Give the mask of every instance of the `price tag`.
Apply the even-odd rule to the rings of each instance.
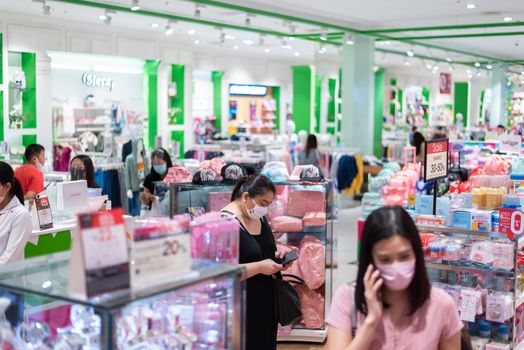
[[[47,195],[38,195],[36,199],[35,198],[35,203],[38,221],[40,230],[44,230],[48,229],[53,228],[53,222],[49,199]]]
[[[461,320],[470,322],[474,322],[481,296],[480,292],[472,290],[462,290],[460,295],[461,299],[459,308],[460,312]]]
[[[520,154],[521,150],[522,137],[519,135],[515,135],[501,134],[499,137],[499,151],[503,153],[512,154]]]
[[[449,139],[441,139],[435,140],[427,141],[425,145],[424,179],[426,182],[439,179],[444,178],[448,175],[448,157]]]

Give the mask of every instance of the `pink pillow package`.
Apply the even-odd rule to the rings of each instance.
[[[230,203],[232,192],[227,191],[229,192],[209,192],[208,195],[208,199],[209,211],[213,212],[217,212],[224,208],[226,205]]]
[[[300,232],[303,227],[301,219],[293,217],[287,216],[281,216],[274,218],[271,222],[271,226],[275,232]]]
[[[308,212],[325,212],[326,208],[326,203],[325,194],[319,191],[297,190],[291,190],[289,193],[289,198],[288,205],[287,214],[291,216],[302,217]]]
[[[311,236],[306,236],[302,242],[299,252],[299,266],[307,286],[310,289],[315,289],[319,288],[324,284],[325,278],[325,253],[323,244],[317,239]]]
[[[324,212],[309,212],[307,213],[306,213],[303,219],[303,225],[306,226],[322,226],[326,224],[326,213]]]

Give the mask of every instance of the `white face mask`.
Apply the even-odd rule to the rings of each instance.
[[[255,202],[253,198],[250,197],[255,207],[251,209],[247,208],[247,202],[245,202],[247,214],[248,214],[249,218],[254,219],[259,219],[267,215],[268,211],[268,207],[264,207],[260,206]]]
[[[44,169],[44,165],[40,163],[40,162],[37,158],[35,164],[35,165],[42,173]]]

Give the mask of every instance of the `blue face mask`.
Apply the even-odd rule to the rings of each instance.
[[[163,175],[167,173],[167,164],[162,164],[164,165],[153,165],[153,168],[158,174]]]

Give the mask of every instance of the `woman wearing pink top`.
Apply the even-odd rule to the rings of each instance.
[[[356,286],[345,285],[339,288],[334,297],[327,320],[329,326],[328,335],[328,350],[381,350],[385,349],[406,350],[459,350],[460,346],[462,323],[453,300],[445,291],[431,286],[427,276],[422,248],[417,228],[408,213],[399,207],[384,207],[373,212],[366,221],[363,231]],[[352,329],[357,328],[353,336]]]

